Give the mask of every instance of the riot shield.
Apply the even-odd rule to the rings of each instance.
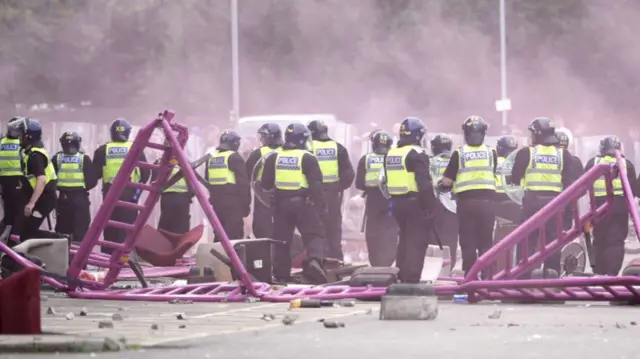
[[[444,170],[448,165],[450,157],[450,153],[444,153],[432,157],[430,161],[430,168],[429,168],[432,179],[433,186],[435,195],[449,212],[456,213],[457,209],[457,204],[455,200],[451,191],[445,193],[441,193],[437,191],[437,184],[442,178],[442,174]]]
[[[391,197],[388,190],[386,176],[386,172],[384,167],[383,167],[379,169],[378,176],[378,186],[382,194],[385,198],[390,199]]]
[[[522,205],[522,201],[524,196],[524,189],[518,185],[508,184],[510,179],[511,173],[517,152],[518,151],[513,151],[497,169],[497,175],[501,177],[502,188],[509,198],[518,205]]]
[[[259,179],[262,173],[263,166],[267,158],[277,153],[275,151],[267,154],[261,158],[257,162],[254,166],[252,170],[251,177],[252,188],[254,192],[254,196],[266,207],[271,207],[272,200],[273,196],[273,190],[268,191],[262,188]]]

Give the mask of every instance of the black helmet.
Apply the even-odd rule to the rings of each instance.
[[[617,151],[621,151],[621,144],[620,139],[616,136],[606,136],[600,143],[600,156],[610,156],[615,157]]]
[[[284,137],[284,146],[291,149],[307,149],[307,143],[311,135],[310,131],[307,127],[302,124],[298,123],[294,123],[287,126]]]
[[[446,152],[451,152],[453,144],[452,138],[445,134],[437,134],[430,142],[431,147],[431,151],[434,156],[436,156]]]
[[[31,146],[42,146],[42,126],[38,120],[25,117],[23,117],[11,122],[8,126],[8,131],[14,134],[18,134],[21,142],[21,146],[25,148]]]
[[[66,131],[68,132],[64,132],[60,138],[60,142],[63,152],[69,154],[74,154],[79,152],[82,140],[80,136],[75,132],[71,131]]]
[[[532,145],[555,145],[559,142],[555,135],[555,125],[552,119],[547,117],[538,117],[533,120],[530,124],[528,128],[531,134]]]
[[[110,129],[111,140],[115,142],[124,142],[128,141],[131,133],[132,127],[130,123],[126,119],[122,118],[118,118],[112,122]]]
[[[564,131],[558,130],[559,131],[555,131],[555,135],[558,142],[557,144],[560,148],[567,149],[569,148],[570,144],[570,139],[568,134]]]
[[[415,117],[407,117],[401,122],[399,130],[399,142],[402,142],[404,144],[411,144],[423,146],[422,141],[427,132],[426,126],[424,124],[419,118]]]
[[[222,132],[220,136],[218,149],[223,150],[238,151],[241,141],[241,137],[236,131],[228,129]]]
[[[479,116],[473,115],[466,118],[462,125],[465,143],[470,146],[479,146],[483,144],[487,129],[488,129],[488,125],[484,119]]]
[[[377,154],[386,155],[391,147],[393,142],[392,136],[386,131],[379,130],[372,133],[370,137],[373,152]]]
[[[18,131],[17,127],[15,126],[10,125],[16,121],[20,121],[25,119],[25,117],[14,117],[9,120],[7,127],[7,132],[6,137],[10,138],[11,139],[18,139],[21,135],[22,133]]]
[[[264,123],[257,131],[261,142],[263,146],[281,146],[283,142],[282,137],[282,133],[281,129],[279,125],[275,123]]]
[[[328,126],[321,120],[312,120],[307,126],[308,130],[311,132],[311,136],[313,140],[325,140],[329,139],[328,130]]]
[[[518,148],[518,143],[516,137],[512,135],[504,135],[499,138],[497,142],[496,149],[497,155],[500,157],[506,157]]]

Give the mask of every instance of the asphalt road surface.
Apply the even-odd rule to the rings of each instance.
[[[377,303],[358,303],[353,307],[289,310],[285,304],[248,303],[240,304],[183,304],[85,301],[51,297],[42,306],[55,308],[56,315],[43,314],[43,330],[77,335],[123,337],[130,343],[139,344],[141,348],[126,352],[110,353],[48,354],[2,355],[3,358],[42,358],[49,355],[64,358],[84,358],[88,357],[145,359],[208,358],[222,359],[265,358],[319,359],[352,357],[383,358],[423,358],[429,356],[439,358],[519,359],[530,358],[604,358],[608,359],[639,358],[637,344],[640,331],[640,312],[635,308],[584,303],[560,305],[460,304],[441,302],[439,317],[434,321],[394,322],[378,320]],[[120,313],[125,320],[114,322],[114,329],[98,329],[97,322],[111,319],[114,313]],[[344,323],[345,327],[326,329],[321,319]],[[284,325],[281,318],[290,314],[298,318],[293,325]],[[78,313],[84,307],[88,316],[76,316],[72,319],[65,318],[68,312]],[[275,320],[264,321],[264,314],[274,314]],[[186,313],[186,320],[177,320],[176,313]],[[160,329],[150,329],[155,323]]]

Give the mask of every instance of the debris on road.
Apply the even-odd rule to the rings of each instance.
[[[98,324],[98,328],[101,329],[107,329],[114,328],[114,325],[112,321],[100,321]]]
[[[79,313],[79,316],[87,316],[88,314],[88,312],[86,308],[84,307],[82,307]]]
[[[159,330],[160,326],[158,324],[154,323],[151,326],[151,330]]]
[[[54,308],[53,307],[49,307],[48,306],[46,314],[47,313],[49,315],[54,315],[55,317],[56,313],[56,312]]]
[[[75,314],[71,312],[69,314],[68,312],[65,316],[66,319],[69,320],[73,320],[75,318]]]
[[[170,301],[169,300],[169,304],[193,304],[194,302],[190,300],[185,300],[175,299]]]
[[[274,314],[268,313],[266,313],[262,315],[261,319],[265,321],[271,321],[276,319],[276,316]]]
[[[487,317],[490,319],[500,319],[502,312],[499,306],[498,305],[494,305],[493,308],[493,312]]]
[[[180,320],[185,320],[187,319],[187,315],[184,313],[178,313],[176,316],[177,319]]]
[[[324,327],[329,329],[338,328],[342,328],[346,326],[345,323],[341,322],[329,321],[324,321],[323,323]]]
[[[112,320],[117,321],[123,321],[124,319],[123,315],[119,313],[114,313],[112,316]]]
[[[282,323],[285,325],[292,325],[298,320],[298,316],[294,315],[292,315],[286,314],[282,319]]]

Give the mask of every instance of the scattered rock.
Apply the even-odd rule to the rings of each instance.
[[[636,326],[637,324],[637,322],[633,321],[631,321],[630,324],[632,326]]]
[[[170,301],[169,300],[169,304],[192,304],[195,303],[191,300],[185,300],[175,299]]]
[[[98,328],[101,329],[107,329],[114,328],[114,325],[112,321],[100,321],[98,324]]]
[[[502,312],[498,306],[494,304],[493,311],[488,317],[490,319],[499,319],[501,316]]]
[[[151,326],[151,330],[159,330],[160,326],[158,324],[154,323]]]
[[[55,316],[57,314],[54,308],[52,307],[48,307],[47,310],[47,314],[49,315],[53,315]]]
[[[112,320],[117,321],[123,321],[124,319],[123,315],[119,313],[114,313],[112,316]]]
[[[616,323],[615,326],[618,329],[625,329],[626,327],[625,325],[620,323]]]
[[[282,323],[285,325],[292,325],[298,320],[298,316],[296,315],[292,315],[286,314],[282,319]]]
[[[120,311],[124,311],[127,310],[123,307],[118,307],[117,310]]]
[[[186,325],[181,325],[180,324],[179,329],[185,329],[186,327]]]
[[[324,321],[323,324],[325,328],[333,329],[334,328],[340,328],[345,327],[345,323],[341,322],[329,321]]]
[[[271,321],[276,319],[276,318],[274,314],[266,313],[262,315],[261,319],[265,321]]]
[[[48,296],[43,296],[45,295],[41,296],[41,301],[45,302],[48,301]]]
[[[75,318],[75,314],[73,313],[67,313],[65,316],[66,319],[69,320],[73,320]]]
[[[187,318],[186,314],[184,313],[180,313],[176,315],[176,318],[179,320],[186,320]]]
[[[317,320],[318,322],[322,323],[326,320],[323,318],[321,318]]]
[[[508,322],[507,327],[513,327],[520,326],[519,324],[513,323],[509,323]]]
[[[107,351],[120,351],[125,349],[125,348],[124,344],[117,340],[115,340],[111,338],[105,338],[103,345],[104,345],[104,350]]]
[[[87,316],[88,314],[87,309],[84,307],[82,307],[79,313],[79,316]]]

